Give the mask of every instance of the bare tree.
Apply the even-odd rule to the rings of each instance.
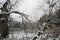
[[[59,35],[58,30],[57,30],[58,28],[60,29],[58,26],[60,26],[59,24],[60,24],[60,21],[59,22],[60,18],[59,18],[60,16],[57,15],[60,15],[59,13],[60,13],[59,11],[60,11],[60,9],[57,9],[57,10],[54,15],[52,11],[55,6],[57,4],[57,2],[59,2],[59,0],[56,1],[55,3],[54,1],[50,2],[50,0],[48,0],[47,4],[49,5],[49,15],[44,15],[39,21],[40,21],[40,23],[45,28],[43,29],[45,31],[47,29],[47,30],[50,30],[48,32],[45,33],[51,32],[50,33],[54,33],[55,34],[55,33],[58,33]],[[50,31],[52,30],[53,32]],[[53,29],[53,30],[52,29]],[[55,30],[56,29],[56,30]],[[57,31],[56,30],[57,30]]]
[[[4,7],[0,8],[2,12],[1,12],[0,16],[1,20],[0,18],[1,23],[0,21],[1,29],[2,29],[1,32],[1,37],[6,38],[6,36],[8,36],[9,31],[8,33],[9,29],[8,31],[9,27],[7,24],[9,21],[8,19],[11,13],[15,13],[20,15],[24,17],[30,22],[30,21],[27,17],[28,15],[23,14],[25,13],[21,13],[17,11],[11,11],[12,7],[15,6],[18,1],[19,0],[15,1],[15,4],[13,6],[10,1],[11,0],[7,0],[3,6]],[[12,27],[12,31],[13,33],[13,29]],[[13,34],[12,33],[12,35],[13,35]]]

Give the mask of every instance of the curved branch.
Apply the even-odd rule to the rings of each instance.
[[[23,13],[21,13],[17,11],[13,11],[11,12],[2,12],[2,14],[7,14],[7,16],[8,16],[13,13],[16,14],[18,14],[24,17],[30,22],[31,22],[27,17],[29,16]]]
[[[11,11],[13,12],[9,12],[8,15],[12,14],[13,13],[19,14],[20,15],[24,17],[30,22],[31,22],[28,18],[27,19],[28,15],[15,11]]]

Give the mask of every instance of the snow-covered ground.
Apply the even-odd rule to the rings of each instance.
[[[37,36],[37,31],[35,34],[35,32],[31,33],[33,32],[27,32],[27,33],[23,30],[21,31],[13,31],[13,35],[12,32],[9,34],[9,37],[4,39],[5,40],[33,40],[35,36],[36,37],[37,37],[36,40],[55,40],[53,39],[58,40],[60,40],[60,36],[57,37],[57,36],[52,37],[54,36],[48,36],[48,34],[42,34],[39,36]]]
[[[14,33],[13,31],[13,37],[17,38],[17,39],[25,37],[31,37],[35,36],[35,33],[25,33],[24,31],[20,31],[19,33],[19,31],[15,31]],[[9,37],[12,38],[12,34],[10,34]]]
[[[55,38],[52,37],[54,36],[51,37],[47,35],[49,34],[44,34],[44,33],[39,36],[37,35],[38,33],[38,29],[37,32],[28,32],[28,29],[27,32],[24,30],[19,30],[17,29],[16,31],[12,30],[14,31],[10,31],[8,39],[7,37],[6,40],[33,40],[35,36],[36,38],[37,36],[36,40],[53,40],[53,39],[59,40],[60,37],[55,37],[54,35]],[[13,32],[13,33],[12,34],[12,32]]]
[[[36,40],[55,40],[53,39],[57,40],[60,40],[60,37],[53,38],[48,36],[47,34],[41,34],[40,36],[36,36],[38,35],[34,33],[26,33],[23,31],[17,31],[13,32],[13,37],[12,34],[9,34],[9,38],[6,39],[11,40],[33,40],[34,37],[38,37],[37,38]]]

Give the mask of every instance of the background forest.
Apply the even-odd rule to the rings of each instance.
[[[0,27],[1,40],[60,40],[60,35],[59,37],[60,33],[60,0],[0,0],[0,23],[1,27],[0,25],[1,29]]]

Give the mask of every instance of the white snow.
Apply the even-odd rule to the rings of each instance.
[[[31,37],[31,38],[35,36],[37,35],[34,33],[25,33],[24,31],[20,31],[19,33],[19,31],[15,31],[13,34],[13,37],[19,39],[20,38]],[[11,39],[12,38],[12,34],[9,34],[9,38]]]

